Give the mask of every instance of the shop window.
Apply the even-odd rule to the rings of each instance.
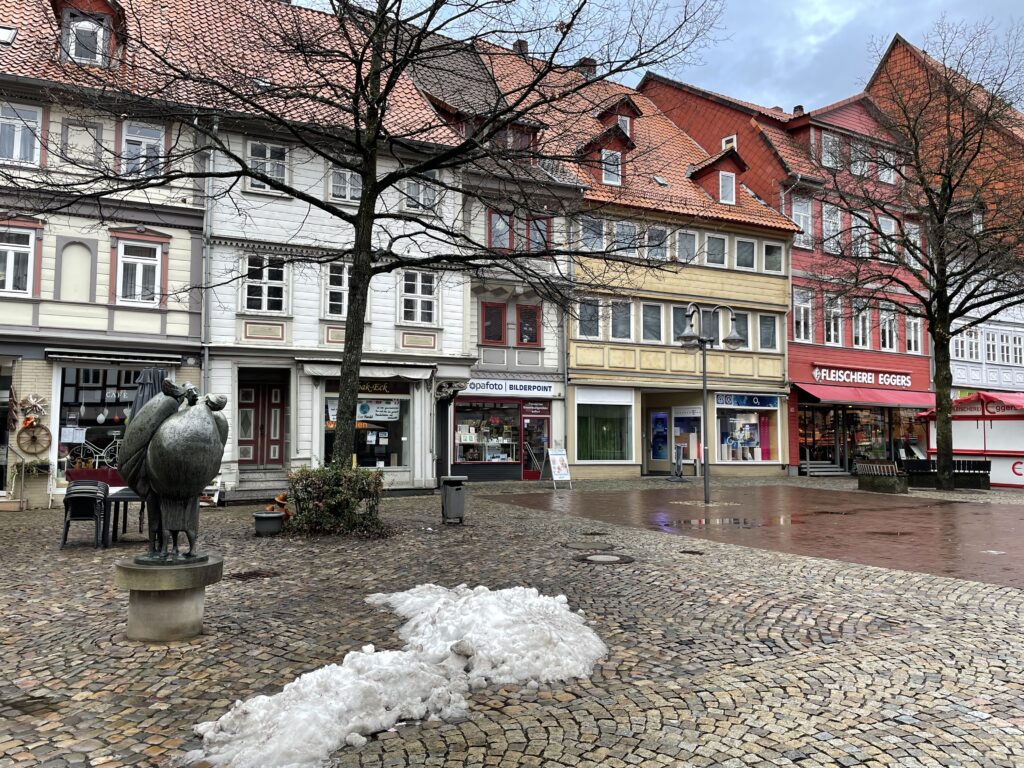
[[[632,461],[632,407],[628,405],[577,404],[576,456],[578,461]]]
[[[611,302],[611,339],[616,340],[632,341],[632,304],[628,302]]]
[[[56,476],[59,486],[67,482],[67,470],[114,470],[117,466],[117,455],[138,384],[140,370],[114,367],[82,368],[67,367],[62,370]],[[92,479],[106,479],[98,475]]]
[[[516,305],[517,324],[516,333],[516,345],[523,347],[539,347],[541,343],[541,330],[542,314],[540,305]]]
[[[662,343],[662,305],[658,304],[642,304],[642,339],[646,342]]]
[[[577,335],[581,338],[597,339],[601,337],[600,320],[600,302],[595,299],[585,299],[578,302],[577,323]]]
[[[717,412],[719,447],[719,460],[723,462],[778,461],[778,409],[759,410],[739,408],[718,408]]]
[[[30,294],[30,280],[34,246],[34,233],[29,230],[0,230],[0,292],[5,293]]]
[[[410,419],[410,400],[406,397],[368,397],[360,394],[356,410],[355,435],[355,453],[358,466],[369,468],[397,468],[409,466],[412,434]],[[325,456],[332,456],[339,398],[335,384],[333,389],[329,389],[325,398],[324,428]]]
[[[285,308],[285,267],[283,259],[266,256],[252,255],[247,258],[247,269],[243,284],[246,311],[283,312]]]
[[[481,307],[481,344],[497,345],[504,346],[506,342],[506,305],[502,303],[482,302]]]
[[[515,402],[485,401],[465,401],[457,400],[455,404],[455,462],[485,462],[516,463],[520,461],[520,404]]]

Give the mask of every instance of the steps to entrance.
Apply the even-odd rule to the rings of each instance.
[[[268,502],[281,491],[287,490],[288,483],[286,470],[241,470],[238,485],[230,491],[222,491],[222,498],[227,503],[252,502]]]
[[[804,475],[812,477],[818,477],[841,476],[846,477],[851,475],[843,467],[827,461],[805,461],[801,463],[801,470]]]

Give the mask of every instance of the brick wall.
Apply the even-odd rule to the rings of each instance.
[[[52,364],[44,360],[19,360],[14,365],[12,385],[19,399],[31,394],[39,395],[45,398],[48,404],[47,415],[42,418],[41,422],[50,429],[54,442],[58,437],[59,430],[55,423],[55,418],[52,400]],[[27,476],[23,495],[21,479],[7,487],[10,497],[26,498],[28,507],[46,507],[49,501],[49,476]],[[8,451],[8,468],[14,468],[20,464],[21,458],[13,449]],[[48,459],[48,452],[37,457],[27,456],[27,459],[37,458]],[[16,433],[11,435],[11,444],[16,446]]]

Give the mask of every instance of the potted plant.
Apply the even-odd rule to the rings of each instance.
[[[267,506],[264,511],[253,513],[256,536],[268,536],[280,534],[285,523],[291,516],[286,506],[287,494],[283,492],[273,499],[273,503]]]

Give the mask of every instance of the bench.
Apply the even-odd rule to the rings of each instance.
[[[953,459],[953,471],[954,489],[971,489],[990,490],[991,460]],[[938,471],[936,459],[918,459],[904,461],[905,469],[910,487],[925,488],[935,488]]]
[[[904,494],[909,492],[907,476],[901,471],[895,461],[871,460],[863,460],[856,463],[859,490],[882,493]]]

